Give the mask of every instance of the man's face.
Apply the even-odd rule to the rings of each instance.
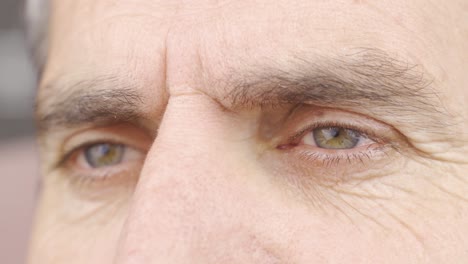
[[[42,190],[30,259],[31,263],[387,263],[467,263],[468,259],[468,54],[468,3],[464,1],[437,2],[433,1],[240,1],[60,0],[52,3],[49,31],[49,56],[40,84],[37,109],[43,169]]]

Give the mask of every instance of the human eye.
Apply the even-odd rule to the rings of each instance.
[[[299,150],[304,157],[302,158],[315,162],[321,162],[323,166],[336,165],[345,162],[351,164],[356,161],[362,162],[366,160],[370,160],[379,157],[375,156],[383,151],[387,145],[384,139],[380,138],[376,135],[372,135],[367,132],[367,128],[361,128],[355,127],[346,123],[340,123],[334,122],[332,123],[315,123],[307,127],[294,136],[288,144],[279,146],[279,149],[290,149]]]
[[[319,111],[304,111],[294,118],[287,126],[287,131],[290,135],[282,142],[278,144],[277,149],[295,157],[296,159],[301,161],[303,167],[324,168],[330,167],[346,169],[353,167],[359,166],[364,169],[363,164],[371,167],[373,162],[381,161],[386,158],[390,159],[389,153],[399,145],[400,139],[397,133],[391,127],[376,120],[357,114],[327,109],[323,109]]]
[[[131,178],[135,176],[138,166],[140,166],[145,157],[145,152],[127,144],[111,141],[98,141],[98,142],[83,143],[85,144],[76,147],[67,153],[64,158],[61,165],[66,174],[82,184],[94,184],[106,182],[109,183],[118,178]]]
[[[113,167],[121,165],[124,163],[133,161],[138,159],[143,155],[139,151],[133,148],[123,144],[115,143],[103,142],[98,143],[94,143],[86,146],[78,150],[76,161],[76,166],[82,168],[91,170],[104,169]]]
[[[112,188],[119,186],[129,186],[134,184],[138,178],[141,169],[150,143],[137,129],[118,128],[100,129],[81,132],[76,134],[64,144],[63,154],[59,156],[59,161],[56,166],[57,170],[62,177],[72,183],[75,189],[88,189],[94,191]]]

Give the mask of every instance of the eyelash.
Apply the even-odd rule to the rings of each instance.
[[[58,163],[57,162],[56,168],[61,169],[65,169],[67,172],[67,174],[75,185],[80,186],[84,186],[88,187],[95,184],[102,183],[106,183],[110,180],[117,180],[119,179],[118,175],[126,175],[127,178],[133,172],[127,169],[117,168],[121,164],[114,165],[117,167],[109,166],[111,167],[89,169],[89,172],[84,171],[80,171],[76,169],[79,155],[84,155],[84,151],[88,148],[94,145],[101,144],[121,144],[123,143],[113,140],[94,140],[89,142],[83,143],[71,148],[71,150],[65,152],[65,153]],[[123,144],[125,148],[131,148],[127,145]]]
[[[120,144],[122,143],[110,140],[93,140],[95,141],[91,141],[83,143],[73,147],[69,150],[65,151],[65,153],[60,159],[54,167],[59,168],[67,166],[67,164],[72,158],[75,155],[79,152],[85,150],[85,149],[97,144]]]

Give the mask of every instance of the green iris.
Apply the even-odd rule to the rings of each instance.
[[[316,145],[321,148],[328,149],[350,149],[355,147],[358,143],[360,139],[361,135],[359,132],[353,130],[340,127],[320,127],[322,128],[317,128],[313,130],[313,135]]]
[[[96,144],[89,147],[84,151],[85,156],[86,160],[91,167],[97,168],[114,165],[120,163],[122,160],[124,151],[124,147],[122,145],[114,144],[106,144]]]

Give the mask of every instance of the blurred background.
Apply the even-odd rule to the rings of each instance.
[[[22,31],[22,14],[23,0],[0,0],[0,178],[0,263],[11,264],[24,263],[36,196],[39,177],[34,138],[33,111],[35,88],[35,75],[27,55],[24,35]]]

